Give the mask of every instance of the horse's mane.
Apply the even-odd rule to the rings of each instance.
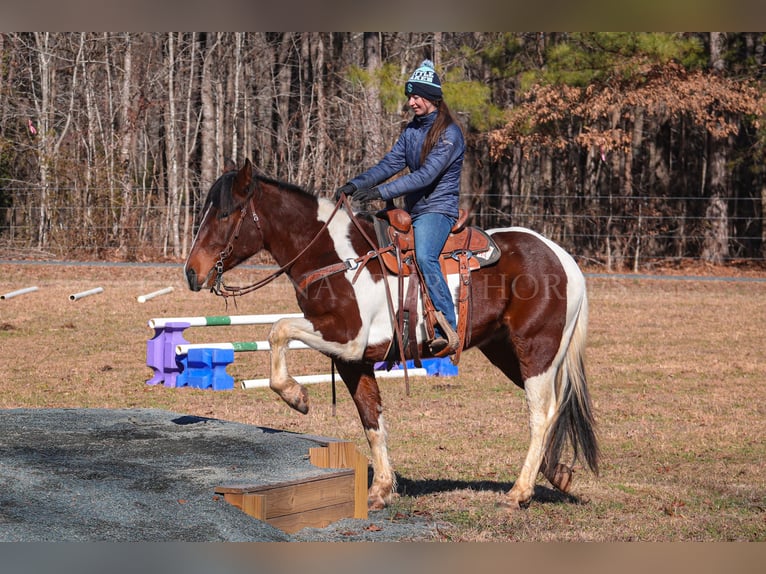
[[[313,194],[312,194],[303,188],[295,184],[276,179],[259,172],[254,167],[253,173],[254,177],[260,182],[276,186],[283,189],[308,195],[313,197]]]
[[[209,191],[204,203],[203,211],[211,204],[218,209],[220,216],[225,216],[240,207],[234,199],[232,192],[232,185],[237,173],[235,169],[226,172],[218,178]],[[248,194],[254,189],[258,183],[275,186],[281,189],[314,198],[316,197],[298,185],[279,180],[268,176],[260,172],[253,166],[253,182]]]

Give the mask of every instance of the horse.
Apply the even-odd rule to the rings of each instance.
[[[271,278],[283,273],[292,281],[303,318],[283,318],[274,323],[268,335],[270,346],[270,386],[290,407],[306,415],[309,407],[308,391],[289,374],[286,352],[290,341],[300,341],[332,359],[356,406],[370,450],[373,478],[368,490],[368,509],[384,509],[396,496],[396,477],[389,460],[381,395],[373,365],[385,357],[397,332],[391,314],[398,289],[407,289],[407,281],[388,274],[369,244],[374,234],[372,220],[349,213],[350,205],[315,196],[297,186],[262,175],[247,158],[241,168],[230,165],[209,190],[199,215],[199,224],[183,270],[190,290],[209,289],[221,295],[223,273],[265,249],[280,268]],[[566,447],[572,448],[572,465],[582,459],[597,476],[599,453],[594,419],[584,366],[584,351],[587,328],[588,301],[584,276],[571,255],[558,245],[528,228],[513,227],[487,230],[501,252],[498,262],[472,272],[467,348],[477,347],[507,378],[525,391],[531,442],[519,474],[501,504],[511,509],[529,506],[539,472],[559,491],[570,492],[573,467],[559,461]],[[418,317],[417,340],[422,357],[430,356],[422,317]],[[318,270],[330,270],[314,282]],[[451,289],[455,289],[455,279],[449,276]]]

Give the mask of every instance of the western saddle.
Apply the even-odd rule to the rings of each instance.
[[[422,297],[425,322],[429,339],[433,339],[435,324],[444,320],[440,313],[435,310],[416,263],[414,236],[410,214],[403,209],[395,208],[378,212],[374,219],[382,263],[392,273],[399,277],[398,325],[402,334],[402,343],[406,353],[416,366],[421,366],[416,334],[418,294]],[[451,359],[454,364],[458,364],[462,350],[470,339],[470,318],[471,272],[496,262],[501,254],[490,236],[479,228],[465,225],[468,218],[468,211],[459,210],[459,215],[442,249],[440,260],[442,272],[445,276],[458,274],[459,280],[457,307],[459,344]],[[398,358],[399,353],[392,342],[387,359],[390,363]],[[403,291],[403,277],[410,277],[407,295]],[[448,347],[434,356],[443,357],[453,351]]]

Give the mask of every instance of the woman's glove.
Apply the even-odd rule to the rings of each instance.
[[[342,193],[346,195],[346,196],[350,197],[358,190],[355,184],[349,182],[345,184],[336,190],[334,198],[336,202],[340,199]]]
[[[363,188],[356,191],[354,195],[354,199],[359,202],[366,202],[374,200],[382,199],[381,194],[376,187],[371,188]]]

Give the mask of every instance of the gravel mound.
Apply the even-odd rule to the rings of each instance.
[[[67,541],[154,542],[251,541],[409,541],[434,539],[435,527],[424,520],[394,515],[388,510],[371,514],[368,519],[343,519],[324,528],[307,528],[291,535],[244,513],[215,494],[215,487],[228,483],[271,484],[333,472],[310,465],[307,449],[317,445],[316,440],[303,435],[254,426],[151,409],[12,409],[0,411],[0,484],[0,542]]]

